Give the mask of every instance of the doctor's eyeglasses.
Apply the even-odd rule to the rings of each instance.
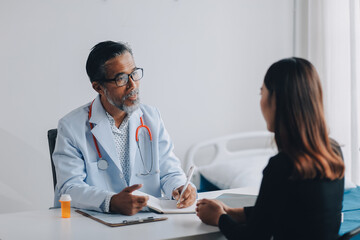
[[[115,76],[115,78],[111,79],[103,79],[102,82],[109,82],[114,81],[118,87],[124,86],[128,83],[130,76],[133,81],[139,81],[143,76],[143,69],[141,68],[136,68],[132,73],[128,74],[120,73]]]

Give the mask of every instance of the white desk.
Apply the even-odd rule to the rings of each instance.
[[[74,239],[78,240],[85,239],[99,239],[103,240],[110,239],[203,239],[224,239],[224,237],[219,231],[218,227],[209,226],[201,222],[199,218],[194,214],[166,214],[168,220],[158,222],[148,223],[119,227],[109,227],[72,211],[71,219],[62,219],[60,209],[53,209],[51,210],[44,210],[4,214],[0,214],[0,240],[25,239]],[[237,189],[225,190],[203,193],[199,193],[199,199],[204,198],[215,198],[223,193],[228,193],[257,194],[256,189],[250,188],[241,188]]]

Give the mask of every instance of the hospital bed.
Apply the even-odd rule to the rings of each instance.
[[[267,164],[270,157],[275,155],[277,152],[275,141],[272,133],[262,132],[248,132],[229,135],[207,140],[194,144],[187,152],[184,165],[185,170],[189,169],[193,164],[196,168],[192,180],[200,192],[245,187],[251,187],[259,189],[262,177],[262,171]],[[355,187],[345,189],[343,207],[343,221],[339,233],[341,235],[355,229],[360,226],[360,187]],[[360,239],[359,234],[351,239],[356,239]],[[344,186],[349,186],[352,184],[347,184]],[[360,231],[358,228],[356,234]],[[350,239],[345,237],[341,239]]]
[[[192,181],[200,191],[204,191],[235,188],[246,187],[252,187],[259,188],[262,177],[262,171],[266,165],[270,157],[277,153],[276,145],[273,138],[273,134],[268,132],[248,132],[244,133],[239,133],[220,137],[197,143],[190,148],[186,155],[185,168],[186,169],[193,165],[196,167]]]

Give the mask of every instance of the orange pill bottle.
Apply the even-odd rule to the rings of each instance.
[[[69,194],[62,194],[59,201],[61,204],[61,208],[62,218],[70,218],[71,214],[71,198]]]

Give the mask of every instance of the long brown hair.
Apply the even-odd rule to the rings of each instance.
[[[273,64],[268,70],[264,79],[264,83],[269,92],[269,102],[272,95],[275,94],[276,103],[275,124],[274,129],[275,135],[275,139],[279,152],[284,152],[291,158],[294,164],[294,170],[293,177],[300,179],[326,178],[331,180],[343,178],[344,174],[344,164],[340,156],[334,152],[331,145],[324,115],[322,90],[320,80],[316,70],[310,62],[304,59],[294,57],[281,60]]]

